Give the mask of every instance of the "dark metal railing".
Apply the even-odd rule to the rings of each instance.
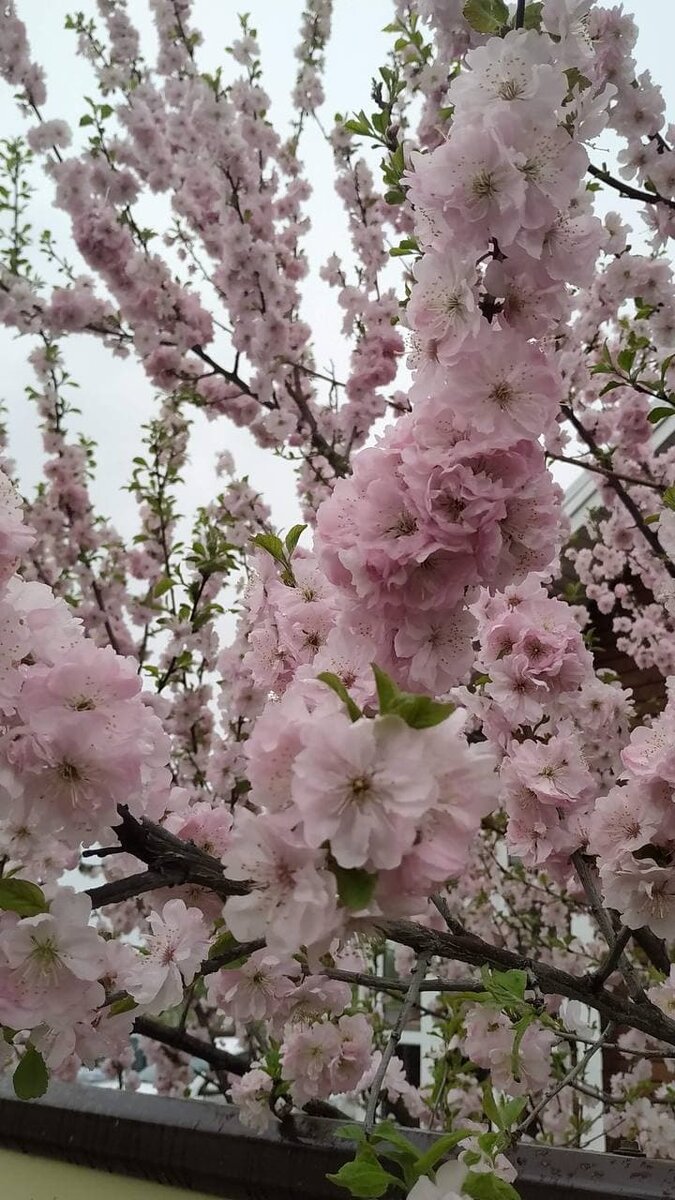
[[[178,1100],[54,1082],[41,1100],[28,1102],[17,1101],[8,1081],[0,1083],[0,1146],[143,1179],[166,1183],[232,1200],[346,1200],[347,1194],[325,1179],[351,1157],[349,1144],[334,1136],[341,1123],[302,1115],[262,1135],[240,1127],[234,1108],[209,1102]],[[522,1145],[511,1155],[519,1173],[516,1186],[523,1200],[675,1200],[675,1163],[648,1160],[637,1157]],[[406,1129],[404,1133],[421,1146],[430,1145],[434,1136]]]

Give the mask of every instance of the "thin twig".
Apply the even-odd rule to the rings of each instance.
[[[625,1048],[617,1042],[607,1042],[604,1048],[608,1050],[615,1050],[620,1054],[627,1057],[635,1057],[658,1061],[673,1059],[675,1055],[667,1050],[653,1050]],[[572,1034],[567,1031],[563,1033],[558,1033],[559,1041],[589,1045],[593,1044],[594,1039]]]
[[[638,529],[659,561],[671,577],[675,579],[675,565],[666,554],[653,529],[647,524],[635,502],[621,482],[615,475],[611,474],[606,477],[608,482],[633,518]],[[592,434],[588,431],[569,405],[562,405],[562,413],[570,422],[589,448],[594,458],[602,464],[603,456],[602,451]]]
[[[665,485],[653,481],[647,480],[617,472],[612,469],[603,467],[596,463],[592,463],[579,459],[557,454],[547,450],[546,454],[548,458],[605,476],[608,480],[613,477],[623,482],[652,489],[662,493]]]
[[[408,984],[396,979],[373,975],[361,972],[350,972],[335,968],[325,968],[321,973],[328,978],[376,990],[404,993],[408,991]],[[482,983],[469,979],[458,981],[446,981],[442,979],[425,980],[418,990],[422,992],[459,992],[483,992],[485,989]]]
[[[368,1135],[372,1132],[381,1088],[388,1066],[397,1047],[409,1015],[416,1002],[428,965],[429,954],[421,953],[400,1010],[385,1047],[369,1093],[364,1123],[364,1132]]]
[[[582,1057],[551,1090],[546,1093],[534,1107],[527,1116],[512,1132],[511,1141],[515,1142],[524,1133],[528,1130],[532,1123],[554,1098],[580,1075],[582,1074],[590,1061],[612,1035],[614,1031],[613,1023],[609,1023],[599,1037]]]

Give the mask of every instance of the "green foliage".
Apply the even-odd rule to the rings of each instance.
[[[534,1010],[525,1013],[517,1022],[514,1028],[514,1039],[511,1052],[511,1072],[515,1080],[520,1081],[520,1048],[524,1036],[527,1030],[536,1018]]]
[[[108,1010],[109,1014],[113,1016],[132,1011],[138,1007],[136,1002],[129,994],[116,1000],[111,1003]]]
[[[29,1044],[23,1054],[19,1063],[14,1072],[13,1083],[15,1093],[19,1099],[26,1100],[34,1099],[43,1095],[47,1090],[49,1079],[48,1071],[41,1053]]]
[[[524,28],[540,31],[542,17],[543,3],[536,0],[536,2],[531,3],[526,6],[524,16]]]
[[[318,675],[318,679],[322,681],[336,693],[346,706],[350,717],[353,722],[361,718],[363,714],[361,710],[350,695],[342,680],[335,674],[331,672],[323,672]]]
[[[48,905],[43,892],[37,885],[29,881],[10,877],[0,878],[0,910],[16,912],[21,917],[32,917],[48,910]]]
[[[447,1157],[458,1145],[462,1140],[471,1135],[467,1129],[461,1129],[454,1132],[441,1135],[428,1150],[417,1159],[416,1170],[418,1177],[428,1175],[442,1159]]]
[[[509,1131],[518,1120],[527,1104],[527,1097],[520,1097],[509,1099],[505,1097],[496,1098],[493,1092],[490,1083],[486,1080],[483,1085],[483,1109],[490,1122],[503,1132]],[[498,1147],[494,1146],[493,1152]]]
[[[329,1180],[346,1189],[353,1197],[374,1198],[382,1197],[391,1186],[405,1190],[400,1179],[390,1173],[381,1165],[373,1148],[364,1142],[360,1145],[354,1160],[346,1164],[336,1173],[326,1176]]]
[[[27,171],[33,156],[21,139],[0,139],[0,214],[7,214],[7,229],[0,227],[0,263],[13,275],[28,279],[35,276],[26,252],[31,244],[31,225],[25,219],[33,189],[29,183]]]
[[[463,8],[463,16],[471,27],[478,32],[485,34],[500,34],[508,24],[509,18],[509,10],[504,0],[467,0]]]
[[[469,1130],[461,1129],[440,1136],[426,1152],[421,1153],[391,1120],[385,1120],[376,1126],[368,1138],[362,1126],[351,1124],[339,1130],[337,1136],[355,1141],[358,1147],[355,1159],[329,1178],[347,1189],[354,1196],[379,1197],[390,1187],[396,1187],[408,1193],[419,1178],[429,1175],[441,1160],[451,1154],[462,1140],[471,1135]],[[392,1174],[380,1160],[394,1164],[397,1174]]]
[[[286,549],[289,555],[291,555],[295,549],[303,532],[307,528],[306,524],[297,524],[291,528],[284,539]]]
[[[663,406],[658,406],[650,411],[648,415],[649,422],[653,424],[658,424],[663,420],[674,415],[675,415],[675,409]]]
[[[282,568],[281,579],[286,586],[295,587],[295,581],[292,564],[292,555],[307,525],[295,525],[288,532],[284,541],[274,533],[261,533],[254,536],[252,540],[253,544],[269,553],[273,559],[279,563]]]
[[[419,246],[415,238],[404,238],[397,247],[392,247],[389,251],[390,257],[399,257],[414,254],[419,254]]]
[[[426,696],[405,692],[399,689],[392,679],[375,664],[371,664],[375,677],[380,715],[398,715],[412,728],[420,729],[432,727],[444,721],[454,710],[454,704],[440,702]]]
[[[512,1185],[495,1175],[487,1172],[471,1172],[466,1177],[463,1183],[463,1193],[475,1200],[519,1200],[519,1195]]]
[[[157,599],[160,598],[174,587],[174,581],[167,577],[163,577],[155,584],[152,590],[153,598]]]
[[[522,1006],[527,985],[527,974],[524,970],[512,969],[502,972],[484,966],[481,970],[481,979],[486,991],[486,995],[500,1008],[518,1008]]]
[[[372,898],[378,878],[376,873],[370,873],[360,868],[346,869],[335,863],[330,866],[336,879],[338,895],[343,906],[353,911],[360,911],[366,908]]]

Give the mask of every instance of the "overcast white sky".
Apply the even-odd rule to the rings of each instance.
[[[153,391],[137,363],[113,358],[90,338],[72,337],[65,341],[68,368],[79,383],[80,428],[98,441],[100,471],[94,494],[101,509],[126,535],[134,531],[135,504],[124,490],[132,457],[137,451],[140,426],[154,411]],[[265,86],[272,98],[272,118],[277,128],[285,126],[291,115],[289,98],[297,66],[293,56],[302,5],[299,0],[196,0],[193,14],[206,39],[198,54],[205,69],[229,68],[223,49],[237,34],[237,11],[248,10],[260,36]],[[391,0],[335,0],[334,32],[328,50],[325,119],[329,126],[335,112],[368,108],[370,81],[384,61],[392,38],[381,31],[392,16]],[[339,335],[339,318],[331,292],[317,277],[317,269],[334,249],[345,256],[348,245],[342,207],[332,189],[331,156],[317,128],[311,122],[303,139],[303,155],[314,191],[309,210],[314,222],[308,250],[314,271],[305,291],[305,306],[315,329],[318,363],[334,360],[338,371],[345,363]],[[213,487],[212,463],[217,452],[227,448],[234,454],[240,473],[246,473],[271,503],[276,524],[286,527],[298,518],[293,482],[288,466],[255,446],[248,434],[224,420],[209,424],[197,414],[183,512],[209,500]],[[75,35],[64,30],[65,15],[76,8],[96,16],[93,0],[17,0],[18,13],[27,25],[35,57],[47,69],[49,94],[45,112],[48,117],[64,117],[75,127],[84,110],[82,95],[93,93],[89,68],[74,52]],[[26,365],[27,339],[16,339],[0,328],[0,346],[4,365],[0,395],[9,403],[11,441],[23,486],[29,489],[39,478],[41,457],[32,407],[23,392],[33,379]],[[638,51],[639,69],[649,68],[663,87],[670,114],[675,121],[675,76],[671,67],[675,39],[675,3],[671,0],[635,0],[625,6],[635,12],[641,29]],[[50,186],[43,183],[30,214],[37,232],[50,227],[69,258],[76,258],[65,217],[52,207]],[[7,86],[0,83],[0,128],[3,136],[17,136],[25,127]],[[150,58],[154,38],[145,0],[129,0],[129,14],[141,30]],[[147,223],[161,229],[163,202],[153,202]],[[597,159],[611,154],[610,139],[600,140]],[[570,479],[569,469],[563,468],[562,482]],[[620,207],[613,198],[602,207]]]

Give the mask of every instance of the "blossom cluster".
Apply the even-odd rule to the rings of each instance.
[[[61,119],[44,119],[45,86],[12,3],[0,15],[0,67],[31,121],[26,150],[1,151],[23,214],[23,174],[36,156],[72,224],[77,269],[42,238],[53,286],[29,265],[18,215],[0,262],[0,321],[40,341],[30,354],[46,464],[27,528],[8,478],[0,473],[0,959],[0,1067],[21,1065],[36,1053],[65,1078],[96,1059],[124,1086],[138,1086],[129,1039],[149,1028],[203,1040],[205,1090],[228,1090],[246,1124],[261,1130],[290,1109],[345,1093],[358,1106],[373,1088],[391,1111],[433,1128],[468,1123],[460,1160],[415,1183],[412,1200],[465,1195],[477,1171],[513,1177],[485,1126],[513,1125],[588,1029],[544,989],[534,1005],[524,971],[466,976],[491,955],[587,972],[608,953],[593,922],[580,931],[579,863],[629,929],[674,938],[672,697],[661,715],[634,728],[638,710],[619,682],[594,671],[593,620],[611,616],[618,649],[666,675],[675,669],[672,452],[652,449],[653,400],[671,405],[674,279],[666,259],[633,253],[621,217],[595,218],[586,147],[608,123],[629,142],[622,169],[645,190],[655,247],[671,233],[673,185],[661,96],[632,61],[633,23],[620,11],[564,0],[528,6],[525,29],[502,3],[396,3],[395,50],[374,91],[375,117],[342,122],[328,136],[355,266],[331,252],[320,275],[334,292],[349,350],[343,380],[317,367],[303,307],[310,191],[299,156],[304,126],[319,110],[332,3],[308,0],[302,16],[289,138],[271,124],[256,32],[246,17],[229,51],[235,78],[202,72],[189,0],[152,0],[158,54],[150,68],[123,2],[98,0],[105,44],[81,14],[68,19],[100,87],[81,123],[86,148]],[[131,474],[139,531],[131,548],[92,503],[93,445],[68,433],[66,337],[93,336],[117,354],[135,354],[161,397]],[[434,1081],[414,1088],[385,1040],[387,996],[414,996],[415,952],[445,931],[473,940],[467,963],[433,958],[435,1030]],[[564,603],[554,561],[567,530],[546,461],[570,448],[561,420],[570,417],[600,479],[600,544],[571,546],[575,578]],[[295,462],[307,524],[274,535],[267,504],[221,446],[222,417],[250,430],[258,444]],[[611,1080],[625,1135],[661,1153],[673,1128],[650,1100],[668,1098],[642,1062]],[[191,423],[213,421],[217,484],[187,533],[177,496],[189,459]],[[539,1115],[544,1138],[560,1142],[589,1130],[566,1089]],[[184,1092],[193,1068],[143,1039],[158,1090]],[[139,866],[117,823],[128,810],[143,835],[169,839],[172,850]],[[64,886],[63,870],[79,866],[81,845],[102,852],[88,896]],[[169,197],[173,223],[162,240],[139,217],[147,193]],[[385,984],[373,936],[404,929]],[[393,259],[412,257],[402,300],[388,273],[390,236],[402,238]],[[357,132],[366,126],[384,151],[385,195]],[[227,1035],[242,1045],[226,1089],[217,1039]],[[656,1010],[672,1016],[672,979],[649,989]],[[407,340],[412,386],[391,393]],[[485,1071],[502,1098],[495,1121],[480,1086]],[[620,1045],[627,1053],[659,1046],[634,1030]],[[231,645],[220,648],[234,610],[238,622]],[[418,95],[424,108],[415,134],[410,113]]]

